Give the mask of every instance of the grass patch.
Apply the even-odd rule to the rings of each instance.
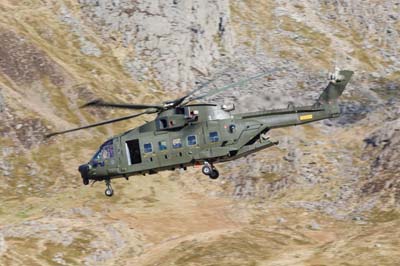
[[[262,180],[267,182],[268,183],[272,183],[278,181],[282,179],[282,176],[281,176],[276,173],[266,173],[268,174],[263,174],[261,177]]]
[[[16,215],[19,219],[20,218],[24,219],[29,218],[30,214],[29,216],[29,209],[24,209],[26,210],[22,210],[16,213]]]
[[[376,210],[372,212],[369,218],[369,220],[376,223],[380,223],[391,222],[396,220],[400,220],[400,212],[397,210],[392,210],[386,211]]]
[[[63,254],[62,258],[65,260],[68,265],[82,265],[82,261],[83,257],[88,255],[93,249],[90,246],[91,240],[98,238],[91,231],[87,230],[79,230],[80,236],[74,239],[70,246],[65,246],[61,244],[56,244],[51,242],[45,243],[45,250],[41,253],[39,257],[44,260],[51,265],[55,263],[53,259],[57,253]]]

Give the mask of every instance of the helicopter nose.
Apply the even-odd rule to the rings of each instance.
[[[81,174],[83,180],[83,184],[86,185],[90,184],[89,183],[89,168],[90,168],[88,164],[84,164],[79,166],[78,170]]]

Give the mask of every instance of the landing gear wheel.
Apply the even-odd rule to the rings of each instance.
[[[210,178],[213,179],[217,179],[219,177],[219,173],[217,169],[213,169],[209,175]]]
[[[207,164],[202,167],[202,172],[204,175],[208,175],[209,176],[213,170],[212,169],[210,166],[210,165]]]
[[[87,178],[83,178],[83,183],[84,185],[88,185],[89,183],[89,179]]]
[[[105,190],[105,195],[109,197],[113,196],[113,189],[110,187]]]
[[[106,179],[105,181],[106,183],[106,187],[107,187],[105,191],[105,195],[109,197],[113,196],[113,190],[111,186],[111,182],[110,179]]]

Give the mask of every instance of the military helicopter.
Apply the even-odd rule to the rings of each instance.
[[[136,104],[112,103],[101,100],[96,100],[89,102],[81,107],[104,107],[137,110],[144,110],[143,112],[63,131],[51,133],[48,137],[112,123],[137,117],[146,114],[158,114],[154,120],[110,138],[104,143],[100,147],[89,162],[80,166],[79,169],[84,185],[88,185],[90,180],[97,181],[105,181],[106,186],[105,195],[110,197],[114,194],[111,184],[111,179],[118,178],[128,178],[133,175],[140,175],[153,174],[165,170],[185,169],[189,166],[202,165],[202,173],[212,179],[219,178],[219,173],[214,164],[230,161],[278,144],[277,140],[273,142],[266,134],[270,129],[304,124],[324,119],[339,117],[340,111],[337,101],[354,73],[348,70],[338,71],[330,75],[328,85],[313,105],[297,107],[291,104],[286,108],[264,111],[234,114],[234,105],[230,106],[205,103],[191,103],[195,100],[199,100],[266,75],[266,72],[198,96],[194,96],[203,86],[192,91],[180,98],[157,105],[147,104]]]

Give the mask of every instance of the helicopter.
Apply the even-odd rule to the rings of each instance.
[[[340,110],[337,100],[341,95],[353,75],[353,71],[347,70],[337,70],[334,74],[330,74],[327,86],[313,105],[299,107],[289,104],[287,108],[245,113],[233,114],[235,107],[226,105],[219,106],[211,103],[192,103],[202,99],[267,75],[262,73],[255,76],[194,97],[204,86],[191,91],[183,97],[160,104],[135,104],[106,102],[100,99],[88,102],[82,108],[90,107],[117,108],[144,111],[130,115],[63,131],[55,132],[45,136],[48,137],[134,118],[147,114],[157,114],[155,119],[140,126],[110,138],[102,144],[88,163],[80,165],[78,169],[81,175],[84,185],[88,185],[90,181],[105,181],[106,186],[105,195],[111,197],[114,193],[111,183],[111,179],[124,178],[128,180],[130,176],[137,175],[155,174],[165,170],[185,169],[189,166],[202,165],[202,173],[212,179],[217,179],[220,174],[214,164],[230,161],[273,146],[277,145],[278,141],[271,140],[266,134],[272,129],[298,125],[340,116]]]

